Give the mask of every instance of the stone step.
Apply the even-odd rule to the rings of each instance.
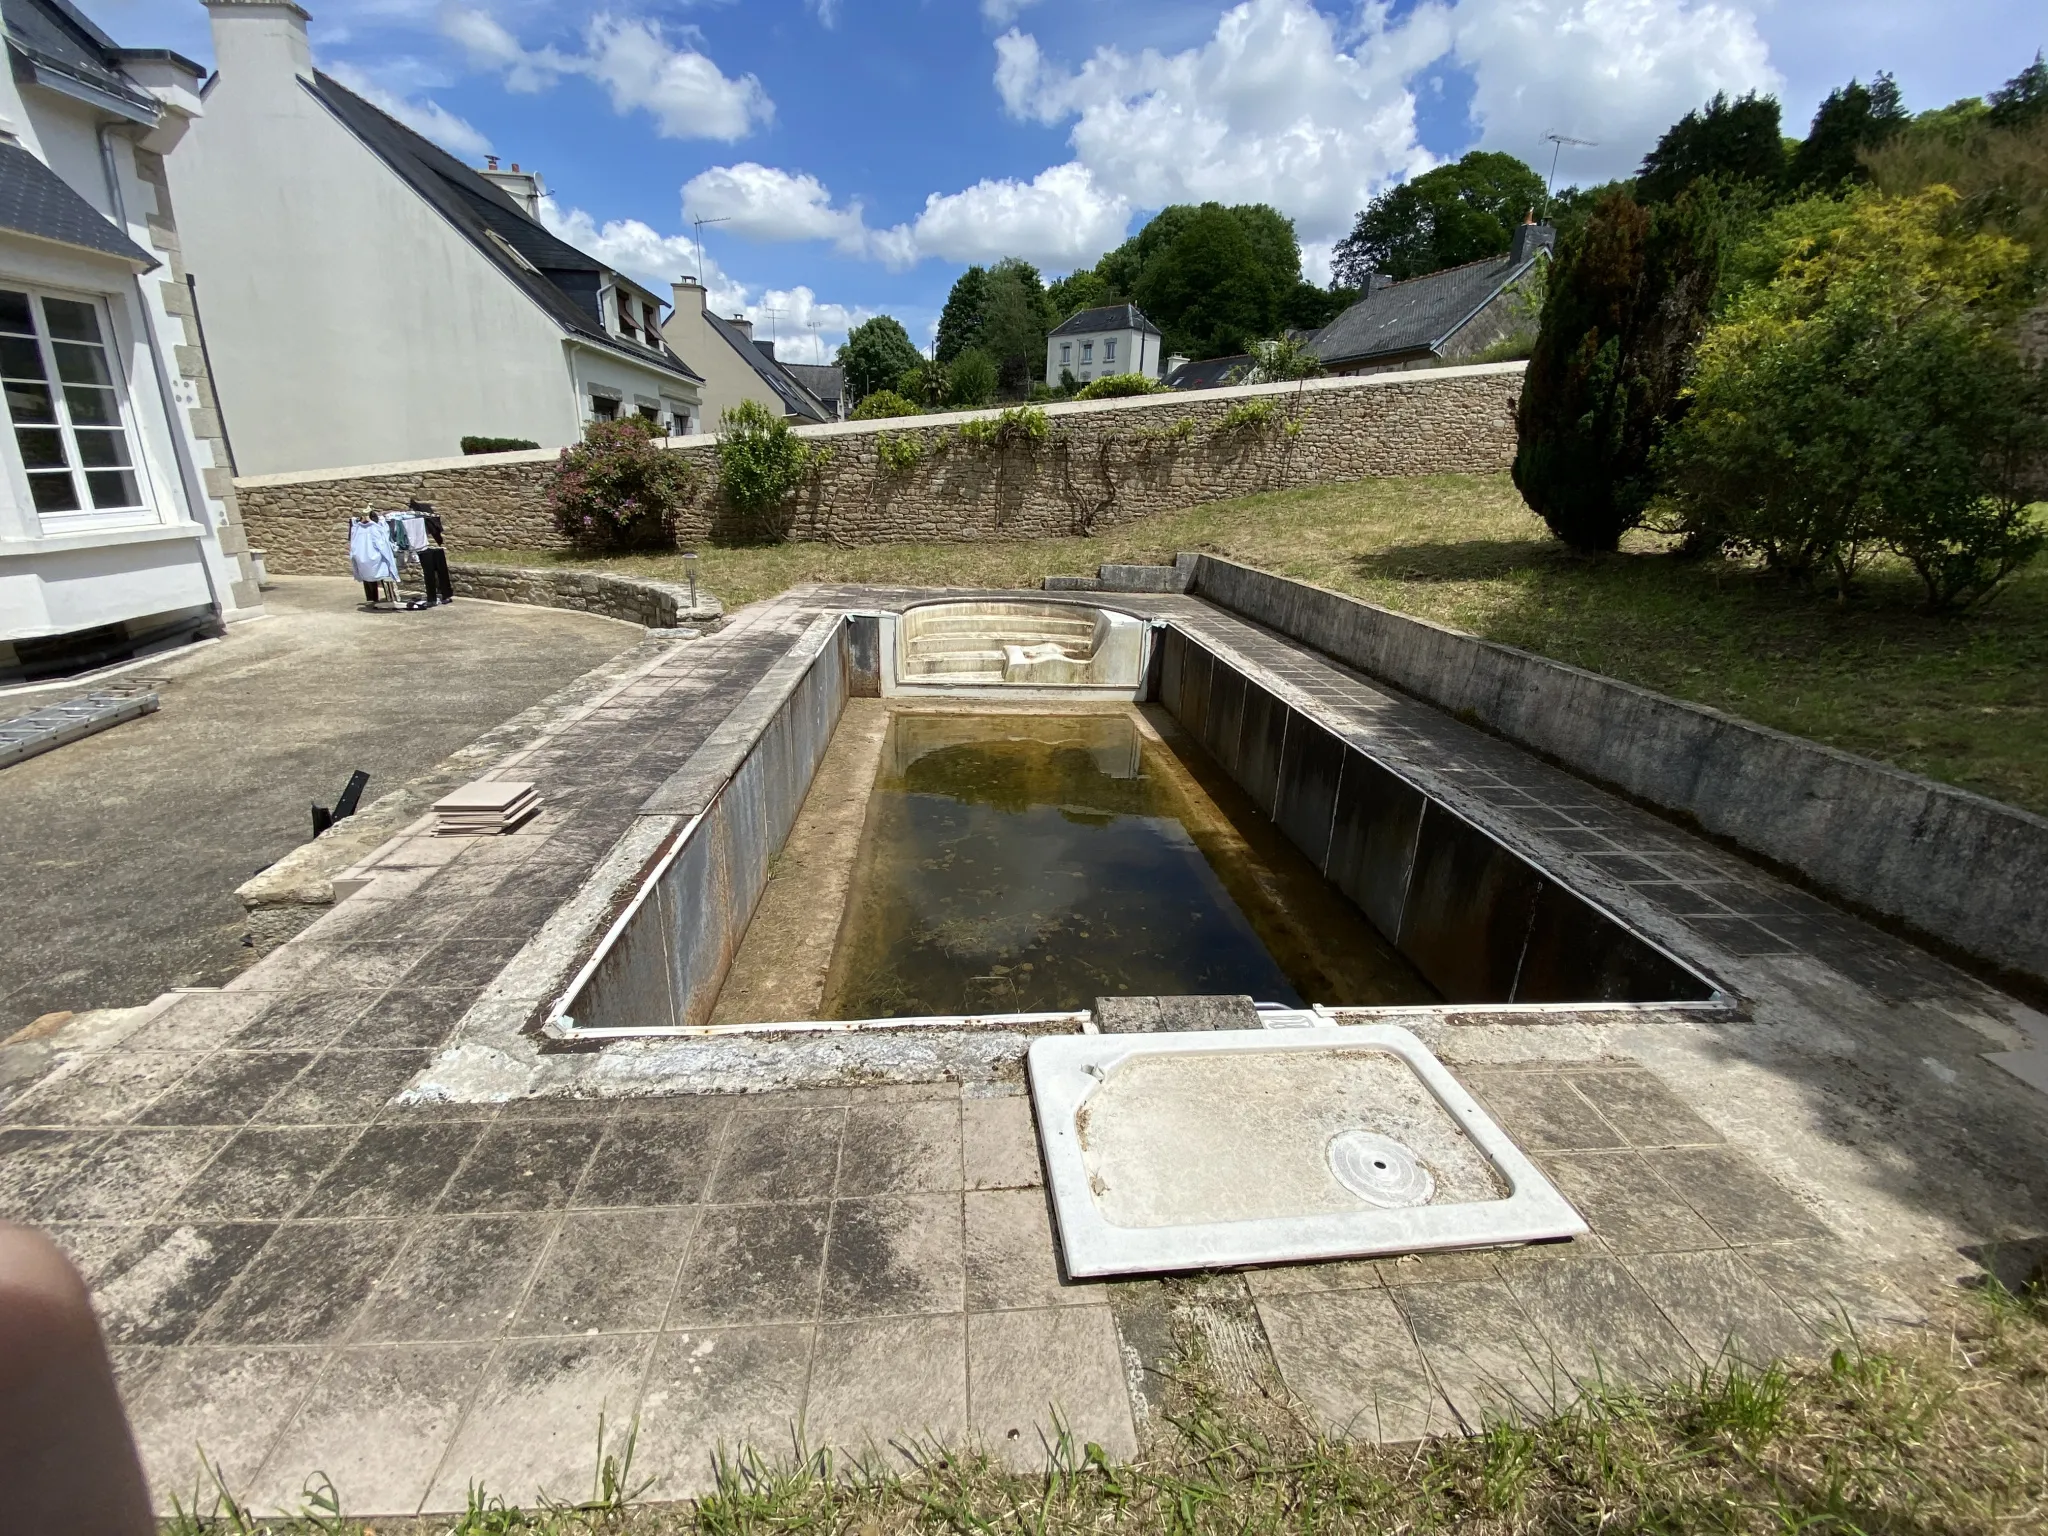
[[[1086,618],[986,615],[949,615],[916,619],[910,627],[919,635],[954,634],[1000,634],[1093,635],[1094,621]]]
[[[906,652],[906,659],[914,660],[929,657],[966,655],[1001,658],[1004,645],[1035,646],[1047,643],[1060,644],[1063,651],[1070,654],[1086,652],[1087,646],[1075,637],[1061,637],[1050,641],[1039,637],[1019,638],[976,636],[972,637],[925,637],[911,641]]]
[[[977,650],[907,658],[903,669],[906,676],[949,675],[992,670],[1000,676],[1005,654],[999,650],[993,651]]]

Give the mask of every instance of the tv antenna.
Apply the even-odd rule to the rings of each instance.
[[[814,352],[818,365],[823,366],[822,341],[822,321],[815,319],[806,322],[806,328],[812,333],[814,341]]]
[[[693,218],[699,258],[699,279],[708,291],[709,285],[705,259],[702,231],[706,225],[731,222],[730,216],[710,218]]]
[[[1551,199],[1555,176],[1561,149],[1567,145],[1578,147],[1597,147],[1597,141],[1590,141],[1556,133],[1551,133],[1544,136],[1545,141],[1553,143],[1553,163],[1546,181],[1543,209],[1543,216],[1547,217],[1548,204]]]
[[[777,307],[761,306],[759,312],[767,318],[769,324],[771,345],[775,344],[779,338],[777,333],[776,322],[783,310]]]

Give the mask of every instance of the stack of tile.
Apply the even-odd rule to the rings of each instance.
[[[455,790],[434,803],[438,835],[463,836],[498,835],[512,830],[536,812],[541,801],[531,782],[480,780]]]

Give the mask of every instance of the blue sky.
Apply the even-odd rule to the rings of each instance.
[[[1336,6],[1304,0],[479,0],[305,0],[318,64],[474,163],[488,150],[544,175],[551,222],[572,241],[658,287],[698,265],[689,218],[706,216],[707,273],[719,308],[747,312],[801,361],[870,313],[893,312],[924,342],[952,280],[967,262],[1023,254],[1051,275],[1091,261],[1167,201],[1271,201],[1295,219],[1311,274],[1374,191],[1474,146],[1510,151],[1544,167],[1550,131],[1599,142],[1565,152],[1559,181],[1603,179],[1630,170],[1665,125],[1718,89],[1775,91],[1796,133],[1830,86],[1890,68],[1915,109],[1995,88],[2048,41],[2039,0],[1954,0],[1941,6],[1882,0],[1423,0]],[[81,0],[97,21],[127,46],[168,46],[210,63],[208,24],[199,0]]]

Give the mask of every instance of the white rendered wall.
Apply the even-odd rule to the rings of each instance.
[[[215,23],[218,74],[198,120],[167,161],[187,262],[195,276],[213,370],[240,472],[246,475],[455,455],[463,435],[524,437],[551,448],[575,441],[588,414],[559,326],[324,108],[299,79],[310,72],[302,36],[281,8],[251,9]],[[676,380],[621,357],[610,371],[632,377],[627,396],[674,391]]]
[[[1093,333],[1048,336],[1046,382],[1057,387],[1063,368],[1081,381],[1083,367],[1089,370],[1088,382],[1110,375],[1119,375],[1136,372],[1155,378],[1159,372],[1159,337],[1135,328]],[[1116,344],[1116,360],[1109,365],[1104,363],[1104,344],[1112,339]],[[1083,343],[1093,343],[1093,357],[1084,363],[1081,356]],[[1064,364],[1059,360],[1062,345],[1071,346],[1070,360]]]
[[[662,326],[664,338],[681,359],[705,380],[701,390],[701,412],[698,431],[717,432],[722,413],[744,400],[757,401],[778,417],[787,414],[786,406],[757,373],[705,319],[700,306],[679,285],[674,309]]]

